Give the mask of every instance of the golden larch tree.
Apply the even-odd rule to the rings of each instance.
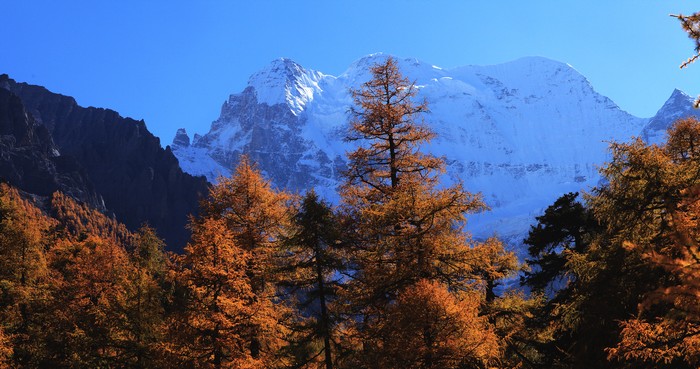
[[[265,367],[250,355],[248,340],[253,319],[256,312],[253,306],[254,297],[250,280],[246,274],[246,265],[250,258],[250,254],[238,246],[232,234],[221,219],[204,218],[192,225],[192,240],[185,248],[185,253],[178,262],[181,266],[177,277],[187,290],[187,305],[181,317],[176,317],[171,326],[174,330],[173,335],[178,336],[178,344],[172,347],[182,357],[184,364],[199,368],[246,368]]]
[[[667,276],[658,288],[646,292],[638,308],[637,317],[622,322],[621,342],[609,351],[611,358],[652,362],[658,365],[683,363],[693,366],[700,364],[700,276],[700,177],[700,123],[694,117],[676,121],[668,130],[668,143],[654,151],[660,157],[655,161],[664,165],[663,186],[659,186],[658,204],[660,208],[655,215],[659,227],[657,237],[648,239],[625,238],[625,247],[630,252],[639,253],[643,262],[666,272]],[[653,212],[653,208],[648,208],[647,213]]]
[[[239,258],[243,263],[236,272],[244,274],[230,274],[231,278],[243,279],[232,283],[246,283],[250,291],[250,297],[244,300],[246,311],[250,314],[239,316],[245,329],[237,333],[244,339],[246,353],[253,361],[262,367],[275,367],[284,362],[280,350],[284,343],[284,338],[287,333],[283,321],[288,318],[289,311],[280,298],[281,294],[277,285],[279,278],[280,237],[289,221],[289,206],[290,196],[272,189],[270,183],[264,179],[259,171],[243,156],[231,178],[220,177],[217,184],[211,188],[209,198],[202,202],[202,214],[200,219],[194,221],[193,230],[197,232],[200,223],[210,227],[225,228],[233,246],[242,252]],[[207,241],[205,237],[195,238],[192,248],[205,246]]]
[[[34,358],[40,355],[41,345],[39,340],[42,335],[42,321],[40,315],[48,298],[50,280],[45,251],[48,245],[47,233],[56,223],[42,214],[40,210],[28,201],[22,198],[17,190],[5,184],[0,184],[0,326],[13,349],[13,365],[24,366],[35,366]]]
[[[488,318],[479,314],[483,296],[472,291],[456,294],[451,293],[444,285],[436,281],[420,280],[400,293],[396,302],[390,306],[387,312],[386,323],[382,327],[383,347],[375,354],[370,351],[371,358],[377,368],[411,369],[437,369],[478,368],[489,367],[500,355],[500,345],[499,340]]]
[[[420,147],[432,139],[435,135],[422,121],[421,114],[428,111],[427,103],[414,103],[417,87],[401,74],[395,59],[390,57],[371,68],[371,78],[358,89],[351,92],[356,106],[352,110],[348,140],[360,143],[359,147],[349,154],[349,167],[341,194],[348,246],[350,251],[349,264],[352,268],[351,277],[343,292],[346,312],[349,316],[358,337],[355,341],[358,357],[366,358],[365,365],[377,365],[373,358],[385,356],[380,351],[391,346],[395,335],[386,335],[392,330],[386,326],[388,313],[401,294],[421,281],[433,282],[455,295],[474,290],[475,265],[472,261],[473,247],[478,247],[464,230],[466,215],[486,208],[479,196],[466,192],[460,182],[451,186],[439,186],[439,177],[444,171],[445,164],[442,159],[420,152]]]
[[[59,239],[51,249],[49,258],[52,274],[52,315],[47,319],[46,328],[49,333],[47,345],[49,349],[47,362],[54,362],[58,366],[83,367],[97,367],[112,366],[130,361],[131,355],[130,346],[133,339],[129,329],[130,324],[127,312],[130,284],[129,276],[133,275],[134,269],[124,248],[111,241],[105,240],[95,235],[87,235],[85,239],[77,241]]]
[[[9,338],[3,331],[0,327],[0,369],[8,369],[12,368],[11,363],[11,359],[13,352],[13,348]]]

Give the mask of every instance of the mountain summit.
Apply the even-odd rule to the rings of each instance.
[[[682,91],[675,89],[669,98],[659,110],[654,117],[652,117],[644,128],[641,135],[644,140],[650,143],[659,143],[666,140],[666,130],[675,120],[691,116],[700,117],[700,111],[692,107],[695,99]]]
[[[273,61],[265,68],[249,77],[248,88],[253,89],[257,102],[271,106],[279,104],[287,104],[291,109],[294,114],[299,114],[304,110],[304,106],[313,99],[314,94],[320,91],[318,84],[319,80],[324,76],[320,73],[315,71],[308,71],[301,66],[290,59],[285,58],[281,58]]]

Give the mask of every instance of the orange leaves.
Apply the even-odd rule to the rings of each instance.
[[[485,365],[501,353],[493,326],[483,314],[484,305],[495,300],[494,286],[505,276],[511,275],[517,263],[514,255],[505,252],[495,238],[473,248],[469,234],[462,231],[468,214],[486,209],[480,196],[466,192],[461,184],[440,188],[437,183],[445,165],[442,159],[420,152],[420,145],[431,140],[435,134],[422,124],[419,113],[427,112],[427,103],[414,104],[412,100],[416,94],[416,87],[402,76],[393,57],[371,68],[372,77],[360,90],[352,91],[356,107],[352,111],[349,140],[364,140],[361,147],[349,154],[350,165],[341,194],[347,219],[349,265],[354,268],[341,296],[349,319],[348,328],[362,349],[355,352],[357,365],[397,368],[444,368]]]
[[[6,289],[0,307],[0,325],[8,336],[12,337],[12,366],[27,367],[43,366],[42,361],[57,366],[89,367],[113,365],[116,361],[124,365],[138,361],[145,365],[152,365],[154,340],[161,338],[157,331],[161,328],[163,295],[152,271],[148,270],[157,258],[164,265],[164,256],[154,234],[150,243],[156,246],[150,252],[151,263],[141,263],[126,252],[126,247],[141,248],[127,243],[132,240],[144,243],[141,233],[136,239],[117,222],[58,193],[53,195],[50,210],[55,218],[43,215],[40,210],[19,197],[15,190],[3,186],[0,197],[3,218],[0,222],[0,288]]]
[[[209,200],[202,202],[203,216],[215,219],[222,219],[238,246],[250,253],[251,260],[246,271],[254,276],[254,288],[261,291],[265,289],[265,283],[273,281],[275,276],[271,270],[274,266],[273,260],[276,247],[280,235],[288,224],[290,214],[287,206],[291,200],[290,196],[283,192],[274,191],[269,182],[264,179],[261,174],[249,161],[247,157],[243,156],[232,177],[228,178],[220,178],[218,183],[211,188]]]
[[[676,121],[669,129],[668,142],[664,145],[664,149],[668,155],[674,162],[679,163],[688,160],[700,160],[700,126],[695,118],[684,118]]]
[[[220,178],[219,183],[212,187],[209,200],[202,202],[203,217],[191,220],[192,240],[185,248],[185,254],[178,259],[180,272],[176,274],[177,281],[187,290],[187,305],[181,315],[175,317],[171,325],[175,328],[177,352],[188,365],[205,368],[264,368],[276,365],[285,329],[281,322],[287,309],[276,301],[275,264],[278,238],[287,219],[287,195],[273,191],[269,185],[244,157],[231,178]]]
[[[420,280],[400,294],[397,300],[389,309],[381,332],[383,343],[377,356],[382,368],[459,368],[468,363],[478,363],[485,366],[499,356],[501,349],[498,338],[486,317],[479,316],[480,299],[467,293],[455,296],[439,283],[426,280]]]
[[[50,280],[45,250],[48,245],[46,238],[48,232],[55,222],[43,215],[39,209],[21,197],[17,190],[5,184],[0,184],[0,333],[4,342],[0,343],[6,355],[13,350],[14,362],[30,358],[36,347],[32,329],[36,328],[34,315],[47,297]],[[0,354],[0,363],[11,357]]]
[[[246,156],[242,156],[234,173],[231,178],[223,177],[219,178],[218,183],[212,187],[209,195],[210,199],[202,203],[205,216],[223,218],[228,226],[241,241],[267,241],[262,234],[267,233],[271,234],[283,224],[287,215],[286,204],[291,200],[289,195],[283,192],[274,191],[269,182],[263,178],[261,173],[249,160]],[[242,239],[247,236],[260,238]]]
[[[45,323],[52,335],[63,333],[67,336],[62,342],[59,350],[72,353],[73,358],[65,360],[75,360],[92,366],[100,362],[124,360],[125,351],[134,337],[128,328],[131,323],[128,308],[130,297],[131,278],[137,270],[131,263],[126,252],[121,246],[93,235],[88,235],[84,241],[65,241],[58,244],[51,250],[50,258],[53,275],[52,308],[54,315],[50,321]]]
[[[693,365],[698,365],[700,353],[700,325],[694,324],[690,326],[684,325],[675,325],[667,321],[659,319],[652,323],[637,319],[633,319],[622,322],[621,342],[615,347],[608,350],[610,359],[624,358],[626,360],[637,360],[657,363],[670,364],[681,360]]]
[[[433,132],[418,120],[419,114],[427,112],[427,103],[415,104],[412,100],[416,94],[416,87],[400,73],[395,59],[390,57],[384,62],[371,67],[372,79],[362,85],[361,89],[352,91],[355,107],[351,109],[352,117],[347,140],[366,140],[366,145],[349,154],[350,163],[346,190],[350,190],[352,186],[365,187],[384,193],[396,187],[404,177],[420,177],[423,181],[434,182],[435,171],[439,171],[444,165],[441,159],[419,153],[416,148],[421,144],[429,142],[434,136]]]
[[[132,241],[133,236],[124,225],[118,222],[114,218],[109,218],[98,211],[76,201],[60,192],[57,192],[51,195],[51,212],[53,217],[60,222],[61,226],[62,236],[73,239],[78,239],[89,234],[94,235],[98,235],[103,239],[115,242],[123,247],[127,247]]]
[[[700,123],[694,118],[680,119],[669,128],[667,143],[661,147],[647,146],[640,142],[618,146],[620,155],[615,155],[606,173],[611,185],[592,200],[608,223],[615,225],[617,239],[621,241],[623,249],[647,270],[655,270],[662,277],[644,291],[635,319],[630,319],[621,323],[620,343],[608,350],[609,358],[667,363],[684,362],[693,365],[700,363],[699,335],[700,331],[700,225],[700,162],[698,158],[700,138]]]
[[[687,33],[689,38],[693,40],[695,44],[695,50],[696,54],[689,58],[684,62],[680,66],[681,69],[685,67],[694,62],[700,55],[700,13],[696,13],[689,16],[679,15],[670,15],[677,18],[681,23],[683,30]]]
[[[226,317],[251,316],[253,312],[248,310],[254,299],[250,283],[245,274],[245,269],[250,257],[248,253],[237,246],[230,231],[226,228],[222,220],[205,219],[200,223],[193,228],[193,241],[185,247],[185,253],[180,262],[185,268],[180,277],[182,281],[190,292],[192,323],[195,327],[201,324],[219,326],[229,330],[235,323],[235,318],[230,321],[220,320]],[[199,318],[210,316],[213,322],[208,322]]]
[[[201,278],[227,281],[230,274],[232,280],[240,279],[251,255],[238,246],[231,231],[226,226],[225,221],[221,219],[204,218],[199,222],[194,224],[192,228],[193,233],[192,240],[185,248],[185,253],[180,262],[188,268],[187,273],[197,273]]]
[[[244,272],[251,255],[239,247],[222,219],[205,218],[192,226],[193,235],[192,240],[185,248],[185,255],[179,258],[178,264],[182,265],[182,271],[177,276],[178,280],[188,291],[187,305],[183,315],[174,318],[180,322],[173,322],[170,326],[179,327],[178,331],[173,332],[177,337],[179,356],[192,361],[199,367],[229,367],[235,361],[251,359],[246,350],[246,334],[250,334],[248,327],[250,318],[253,314],[254,297],[250,283]]]
[[[0,328],[0,369],[8,369],[12,368],[10,359],[13,353],[13,349],[9,337],[4,333],[2,328]]]
[[[26,285],[35,283],[39,276],[46,273],[45,258],[43,252],[45,245],[44,237],[55,222],[41,213],[38,208],[21,198],[17,190],[5,184],[0,184],[0,281],[6,281],[12,283],[18,282]]]
[[[673,282],[648,293],[639,307],[639,319],[628,320],[622,323],[621,341],[616,347],[610,350],[610,358],[620,357],[648,361],[670,363],[678,359],[694,365],[700,364],[700,288],[700,247],[698,230],[700,226],[698,222],[697,210],[700,199],[695,196],[681,203],[681,210],[674,214],[674,232],[666,236],[675,242],[668,247],[657,251],[647,251],[645,255],[649,263],[660,267],[667,271],[672,278]]]

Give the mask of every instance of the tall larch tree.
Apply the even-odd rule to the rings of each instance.
[[[178,262],[180,266],[177,277],[187,290],[187,304],[181,316],[175,316],[170,324],[174,338],[168,349],[181,357],[180,365],[202,368],[262,368],[266,366],[251,355],[249,348],[249,339],[252,321],[257,313],[252,305],[254,297],[250,280],[246,274],[246,265],[250,258],[250,253],[238,247],[232,233],[221,219],[204,218],[192,225],[192,240],[185,248],[185,253]]]
[[[253,284],[254,292],[262,294],[269,293],[274,294],[274,291],[266,291],[276,280],[275,270],[277,269],[275,261],[280,249],[279,241],[289,220],[289,209],[288,205],[291,199],[288,194],[274,190],[268,181],[263,178],[261,173],[249,160],[246,156],[242,156],[240,161],[232,177],[220,177],[217,184],[211,188],[209,199],[202,204],[203,217],[210,217],[216,219],[223,219],[239,246],[252,254],[246,271]]]
[[[252,297],[248,302],[249,308],[256,313],[247,318],[246,345],[250,357],[268,367],[281,364],[280,349],[283,345],[286,332],[284,321],[288,319],[289,310],[280,299],[281,293],[278,287],[280,272],[281,235],[285,232],[290,216],[289,208],[290,196],[283,192],[276,192],[244,155],[231,178],[220,177],[217,184],[212,187],[208,199],[202,202],[202,220],[210,219],[223,222],[236,246],[247,254],[243,270],[250,286]]]
[[[41,355],[41,344],[39,340],[42,335],[42,316],[49,293],[49,273],[45,251],[48,245],[46,234],[56,224],[43,215],[39,209],[21,197],[18,191],[5,184],[0,184],[0,331],[4,332],[5,343],[13,347],[12,366],[36,366],[35,358]]]
[[[628,143],[611,143],[612,159],[600,170],[606,181],[587,197],[587,204],[597,223],[596,230],[585,237],[590,237],[585,248],[565,250],[562,255],[565,259],[565,269],[570,277],[566,286],[555,296],[550,314],[556,318],[551,321],[554,350],[565,354],[557,364],[561,366],[579,368],[593,367],[608,368],[644,367],[665,368],[696,367],[687,361],[686,353],[674,356],[663,354],[660,340],[649,346],[650,351],[644,352],[637,344],[654,335],[651,331],[643,332],[634,340],[635,331],[626,329],[640,322],[653,323],[674,311],[668,301],[654,300],[659,291],[672,292],[682,278],[660,263],[652,262],[652,255],[665,255],[671,258],[680,258],[678,243],[678,228],[688,209],[686,193],[700,182],[700,167],[693,158],[698,135],[686,133],[696,131],[697,121],[686,120],[675,124],[668,132],[669,142],[661,146],[645,144],[640,138]],[[653,351],[657,360],[644,356]]]
[[[698,217],[700,213],[700,123],[694,117],[677,121],[668,129],[668,143],[654,151],[659,156],[650,166],[661,166],[663,170],[655,201],[641,209],[646,215],[647,222],[657,227],[657,236],[649,238],[634,238],[627,235],[624,239],[626,251],[640,255],[641,263],[665,271],[666,275],[657,289],[644,292],[635,318],[622,322],[621,340],[610,352],[610,358],[649,363],[651,367],[664,364],[676,367],[697,367],[700,361],[700,238]],[[657,172],[646,168],[642,173],[653,173]],[[638,182],[649,179],[639,176]]]
[[[129,333],[133,337],[130,343],[130,356],[129,361],[133,363],[133,368],[152,368],[162,364],[163,356],[163,341],[165,341],[166,327],[164,306],[170,294],[166,291],[166,274],[169,267],[169,260],[165,252],[165,243],[158,237],[153,228],[143,225],[134,236],[134,244],[131,248],[129,254],[130,260],[134,267],[132,273],[128,276],[129,282],[127,292],[126,311]]]
[[[349,229],[350,264],[353,269],[352,277],[343,292],[347,302],[347,313],[351,315],[358,337],[357,346],[361,363],[352,364],[367,367],[377,366],[380,358],[389,353],[383,351],[391,345],[392,336],[388,336],[387,315],[401,294],[421,281],[435,282],[457,297],[459,291],[473,290],[473,282],[469,277],[474,265],[470,263],[473,243],[463,229],[466,214],[485,209],[480,197],[466,192],[460,183],[446,188],[438,186],[439,175],[444,171],[444,160],[419,151],[421,145],[428,143],[435,135],[422,121],[420,113],[427,112],[427,103],[414,103],[417,91],[415,85],[400,73],[395,59],[390,57],[371,68],[371,79],[352,93],[355,105],[351,112],[350,130],[347,140],[359,142],[359,147],[349,154],[349,167],[341,195]],[[448,303],[439,299],[431,299],[436,303]]]
[[[84,368],[93,367],[110,367],[130,362],[132,355],[130,347],[133,338],[129,333],[129,318],[126,313],[128,304],[129,277],[135,271],[126,251],[122,246],[94,235],[88,235],[82,240],[58,240],[51,250],[49,259],[53,275],[52,310],[55,314],[46,321],[46,329],[51,332],[47,342],[48,354],[43,365],[53,363],[57,366],[63,366]]]

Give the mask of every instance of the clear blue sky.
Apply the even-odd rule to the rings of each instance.
[[[0,73],[7,73],[16,80],[42,85],[54,91],[75,97],[80,105],[112,108],[125,116],[145,120],[149,129],[162,139],[162,145],[169,144],[177,127],[187,127],[189,134],[206,132],[229,94],[241,91],[250,75],[277,57],[288,57],[311,69],[334,75],[340,74],[355,60],[367,54],[380,51],[402,57],[414,57],[445,68],[471,64],[494,64],[536,54],[569,63],[586,76],[597,90],[634,115],[646,117],[653,115],[676,87],[692,95],[700,93],[700,63],[679,71],[678,65],[692,54],[693,45],[669,13],[689,14],[700,9],[700,3],[678,0],[495,0],[491,1],[461,0],[342,0],[112,1],[0,0],[2,12],[0,19]]]

